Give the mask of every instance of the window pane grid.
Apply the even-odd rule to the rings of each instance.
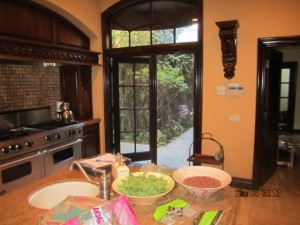
[[[119,70],[121,70],[119,77],[121,81],[119,85],[119,106],[120,126],[120,130],[121,152],[124,153],[124,151],[128,152],[137,153],[137,144],[141,144],[141,143],[149,145],[150,140],[149,137],[149,91],[149,71],[148,64],[130,63],[124,63],[119,66]]]

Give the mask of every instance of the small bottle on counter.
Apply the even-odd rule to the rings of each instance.
[[[113,179],[117,179],[117,168],[119,165],[119,163],[120,153],[117,153],[117,155],[115,159],[115,162],[112,163],[112,173]]]
[[[112,174],[114,179],[116,179],[125,175],[128,175],[129,173],[129,169],[123,161],[123,159],[122,155],[118,154],[118,156],[116,158],[116,162],[113,162],[112,165]]]

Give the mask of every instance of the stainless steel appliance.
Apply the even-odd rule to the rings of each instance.
[[[26,184],[60,170],[68,168],[71,161],[81,158],[81,143],[82,139],[83,123],[77,123],[77,122],[66,124],[56,121],[47,121],[42,123],[32,125],[24,127],[13,128],[0,132],[0,195],[20,187]]]

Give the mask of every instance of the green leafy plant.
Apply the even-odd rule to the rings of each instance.
[[[163,176],[159,177],[145,172],[144,173],[140,175],[136,175],[136,176],[131,173],[129,173],[128,177],[121,179],[121,183],[118,187],[118,191],[124,194],[126,194],[132,196],[147,197],[151,196],[155,196],[163,193],[166,192],[167,188],[167,180],[164,179]]]

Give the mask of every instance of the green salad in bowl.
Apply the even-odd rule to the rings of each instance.
[[[127,175],[117,179],[113,182],[112,186],[115,192],[119,194],[128,195],[128,200],[136,204],[151,204],[155,202],[168,193],[173,189],[175,185],[175,181],[171,177],[161,173],[157,172],[138,172],[134,173],[130,173]]]

